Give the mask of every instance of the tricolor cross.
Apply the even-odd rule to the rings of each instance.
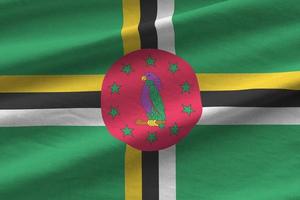
[[[0,83],[1,101],[0,108],[0,126],[4,127],[37,126],[104,126],[100,113],[101,106],[100,95],[104,74],[99,75],[43,75],[31,76],[27,75],[17,76],[0,76]],[[299,81],[300,72],[262,73],[245,73],[241,74],[219,73],[198,73],[197,75],[202,93],[202,99],[204,106],[204,113],[198,125],[247,125],[262,124],[266,125],[275,124],[300,124],[300,109],[299,86],[294,84]],[[124,54],[143,48],[156,48],[175,53],[175,34],[172,19],[174,12],[175,4],[174,0],[123,0],[123,26],[121,32],[123,42]],[[176,146],[157,152],[142,152],[127,146],[124,159],[125,165],[124,173],[125,177],[125,200],[176,200]]]

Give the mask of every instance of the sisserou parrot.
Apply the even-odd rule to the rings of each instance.
[[[165,112],[165,108],[160,94],[161,86],[161,82],[159,78],[154,73],[148,72],[141,77],[141,78],[144,83],[142,90],[141,97],[141,103],[146,113],[148,118],[147,125],[152,126],[157,126],[161,128],[163,128],[165,124],[166,117]]]

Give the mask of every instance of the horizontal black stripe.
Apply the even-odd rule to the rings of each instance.
[[[100,92],[68,92],[66,93],[0,93],[0,109],[33,109],[54,108],[100,108]]]
[[[245,107],[300,107],[300,91],[293,90],[273,89],[269,90],[261,89],[256,90],[252,90],[232,91],[219,91],[203,92],[201,93],[203,105],[207,107],[218,106],[222,106]]]
[[[300,107],[300,91],[296,90],[245,90],[241,91],[209,91],[201,92],[203,107],[223,106],[244,107]],[[100,98],[101,92],[67,92],[65,93],[0,93],[0,109],[32,109],[55,108],[100,108],[101,106]]]

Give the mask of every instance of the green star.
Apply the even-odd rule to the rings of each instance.
[[[182,93],[189,93],[190,91],[190,84],[187,82],[185,82],[185,83],[181,85]]]
[[[178,125],[176,124],[178,123],[174,123],[174,125],[170,127],[171,134],[174,135],[178,135],[179,129]]]
[[[118,114],[119,116],[119,112],[117,108],[113,107],[111,107],[110,112],[108,114],[112,116],[114,119]]]
[[[157,137],[155,132],[153,133],[149,132],[148,135],[147,140],[151,143],[155,142],[156,140],[157,142]]]
[[[169,71],[173,73],[176,73],[177,72],[179,68],[177,64],[170,64],[169,67]]]
[[[128,127],[126,124],[126,127],[120,130],[122,131],[124,136],[128,136],[132,135],[133,129]]]
[[[188,114],[190,116],[192,112],[194,112],[194,110],[192,108],[191,104],[187,106],[186,105],[182,105],[183,107],[183,112]]]
[[[132,72],[132,68],[130,64],[126,64],[128,65],[123,65],[122,70],[121,71],[126,74],[128,75],[129,74]]]
[[[119,93],[120,89],[120,85],[118,85],[115,83],[114,83],[110,86],[111,92],[112,94],[117,93]]]
[[[155,59],[150,56],[149,55],[146,59],[146,61],[147,65],[152,66],[154,66],[156,61],[155,60]]]

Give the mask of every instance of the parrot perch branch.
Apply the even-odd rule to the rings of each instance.
[[[140,119],[136,121],[136,124],[139,125],[149,125],[148,122],[149,121],[145,121]],[[157,125],[160,125],[165,124],[165,121],[163,120],[157,120],[155,121]]]

